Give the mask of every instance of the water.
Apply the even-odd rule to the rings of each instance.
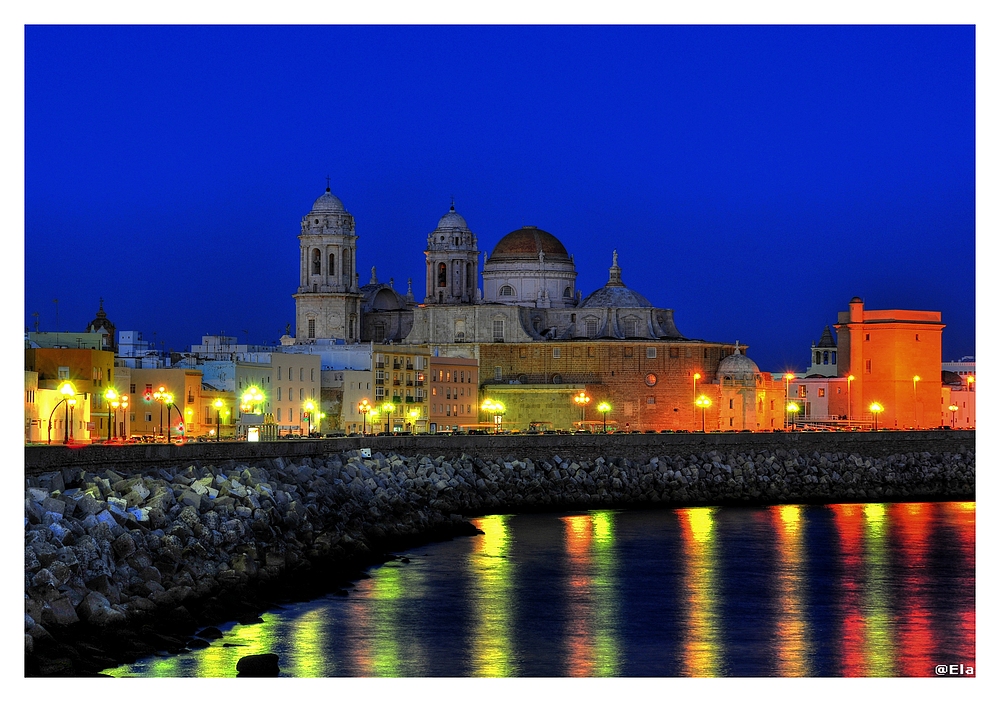
[[[105,672],[118,676],[167,677],[233,677],[239,657],[254,653],[278,653],[282,676],[307,677],[738,676],[933,677],[936,664],[975,667],[975,503],[938,503],[702,508],[654,511],[602,511],[549,515],[496,515],[473,520],[485,534],[418,548],[400,555],[410,559],[378,566],[345,597],[332,596],[263,614],[264,624],[220,626],[225,636],[207,648],[169,657],[147,659]]]

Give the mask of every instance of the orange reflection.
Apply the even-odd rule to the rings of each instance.
[[[685,563],[684,589],[687,607],[687,625],[684,639],[681,675],[692,677],[715,677],[718,673],[719,656],[718,651],[718,626],[719,620],[716,608],[718,596],[715,580],[714,515],[715,508],[690,508],[677,511],[681,527],[681,534],[686,558]]]
[[[770,508],[772,519],[777,536],[778,557],[777,570],[779,610],[776,628],[778,675],[782,677],[801,677],[810,675],[809,663],[811,646],[804,601],[804,563],[802,539],[802,507],[795,505],[783,505]]]
[[[848,677],[858,677],[866,675],[865,648],[865,624],[862,616],[864,575],[863,550],[863,516],[860,505],[850,504],[829,505],[834,514],[834,519],[840,542],[841,558],[841,580],[839,591],[844,595],[841,603],[842,623],[842,668],[841,675]]]
[[[957,630],[959,651],[954,652],[965,665],[975,668],[976,637],[975,616],[975,539],[976,502],[953,502],[938,504],[939,509],[943,510],[946,525],[954,534],[958,552],[954,555],[964,573],[968,574],[959,581],[961,596],[966,597],[965,606],[959,611],[959,622]]]
[[[927,556],[928,542],[933,520],[933,505],[925,503],[893,504],[890,509],[899,539],[900,559],[906,568],[901,591],[903,602],[899,633],[900,639],[906,643],[906,655],[900,661],[902,675],[912,677],[933,677],[935,642],[928,593]]]
[[[593,653],[595,643],[592,630],[591,614],[593,607],[591,588],[593,584],[590,569],[589,554],[591,541],[593,536],[591,519],[587,514],[561,517],[565,527],[566,549],[569,558],[567,603],[568,609],[567,644],[568,650],[567,675],[574,677],[588,677],[594,675],[594,664]]]

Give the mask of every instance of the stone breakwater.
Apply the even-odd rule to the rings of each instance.
[[[617,457],[574,461],[554,454],[544,459],[382,455],[365,458],[357,451],[323,456],[153,468],[132,472],[67,468],[27,478],[25,496],[25,632],[26,676],[85,675],[162,651],[173,653],[205,645],[220,633],[210,625],[232,620],[254,622],[261,611],[282,598],[315,596],[335,589],[339,594],[370,565],[393,558],[390,552],[432,540],[476,532],[465,518],[487,513],[613,507],[975,499],[975,452],[916,452],[871,458],[856,454],[754,449],[655,456],[639,462]]]

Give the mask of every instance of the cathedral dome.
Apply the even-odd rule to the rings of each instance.
[[[653,307],[649,300],[639,293],[624,286],[606,285],[592,293],[583,300],[579,307],[588,308],[649,308]]]
[[[325,193],[315,200],[310,214],[317,213],[340,213],[345,212],[345,208],[342,202],[335,196],[331,192],[328,187]]]
[[[437,229],[459,229],[468,230],[468,226],[466,220],[459,214],[455,210],[453,204],[450,209],[439,221]]]
[[[738,342],[736,350],[733,354],[722,359],[719,364],[717,371],[717,378],[721,380],[723,379],[740,380],[753,380],[760,372],[757,364],[746,356],[740,353]]]
[[[489,260],[518,259],[538,259],[540,253],[544,253],[547,260],[556,260],[569,261],[569,256],[563,244],[552,234],[533,226],[526,226],[505,235],[495,246]]]

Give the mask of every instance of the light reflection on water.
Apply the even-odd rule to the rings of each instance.
[[[283,677],[393,677],[816,676],[864,677],[933,676],[936,663],[975,665],[975,503],[919,503],[632,511],[603,510],[563,515],[495,515],[472,520],[485,533],[408,551],[409,563],[394,561],[375,568],[344,597],[330,596],[265,613],[261,625],[221,625],[224,636],[209,647],[175,656],[149,659],[107,671],[110,675],[154,677],[232,677],[242,655],[277,652]]]

